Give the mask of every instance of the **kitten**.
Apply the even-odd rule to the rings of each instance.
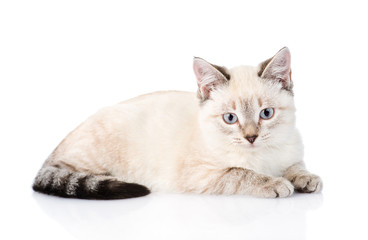
[[[194,70],[198,86],[198,93],[171,91],[147,94],[101,110],[89,118],[66,137],[48,158],[36,177],[33,186],[34,191],[65,197],[88,199],[117,199],[143,196],[156,191],[215,194],[244,194],[270,198],[290,196],[295,190],[308,193],[319,192],[322,187],[322,180],[305,169],[303,161],[303,145],[299,134],[295,126],[295,111],[291,75],[289,50],[285,47],[274,56],[256,67],[242,66],[230,69],[213,65],[200,58],[194,58]]]

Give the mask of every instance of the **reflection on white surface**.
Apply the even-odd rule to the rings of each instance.
[[[218,196],[162,194],[152,194],[146,197],[125,200],[103,201],[78,200],[74,199],[65,199],[33,193],[33,198],[44,212],[58,223],[77,239],[147,239],[153,237],[165,239],[305,239],[306,228],[306,211],[321,207],[323,200],[322,194],[296,194],[291,197],[283,199],[262,199],[243,196]]]

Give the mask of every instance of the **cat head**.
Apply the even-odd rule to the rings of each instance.
[[[252,151],[260,147],[276,147],[280,144],[283,144],[288,137],[290,132],[295,128],[295,110],[293,96],[293,84],[291,79],[290,56],[289,49],[285,47],[278,52],[275,56],[263,62],[256,67],[244,66],[229,69],[211,64],[200,58],[194,58],[194,71],[197,79],[198,89],[198,97],[200,101],[200,124],[205,138],[215,147],[231,146]]]

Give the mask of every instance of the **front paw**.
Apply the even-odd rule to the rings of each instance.
[[[260,190],[260,195],[263,197],[270,198],[287,197],[293,194],[294,190],[294,188],[292,184],[286,179],[281,177],[277,178],[274,178],[269,180]]]
[[[291,179],[291,182],[294,186],[296,191],[304,193],[316,193],[321,191],[322,189],[322,181],[320,177],[316,175],[312,174],[301,174],[303,175],[298,175]]]

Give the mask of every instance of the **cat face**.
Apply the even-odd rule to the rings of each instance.
[[[276,147],[280,144],[283,144],[287,138],[290,131],[294,130],[295,115],[295,111],[290,73],[290,54],[288,49],[284,48],[277,53],[274,57],[262,63],[257,67],[240,66],[229,70],[212,65],[201,59],[195,59],[194,64],[194,69],[197,77],[199,89],[198,96],[201,100],[200,119],[201,128],[208,142],[215,147],[226,147],[243,149],[250,151],[263,147]]]

